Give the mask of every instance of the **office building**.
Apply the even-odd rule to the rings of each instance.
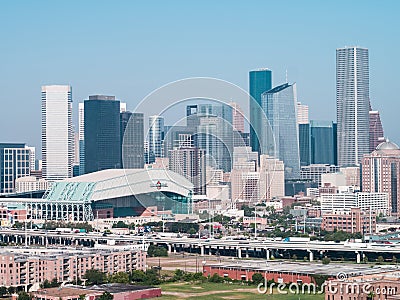
[[[391,142],[387,141],[380,144],[371,154],[365,155],[362,161],[362,170],[361,174],[362,180],[362,188],[363,192],[374,192],[389,193],[389,203],[391,214],[395,215],[399,215],[400,209],[400,150],[398,146]]]
[[[297,102],[297,120],[298,124],[308,124],[309,122],[309,109],[308,105],[301,104],[301,102]]]
[[[259,170],[261,179],[261,184],[260,191],[261,199],[270,200],[281,197],[285,196],[285,187],[284,166],[283,162],[275,158],[271,157],[267,155],[260,155],[260,166]]]
[[[303,166],[307,166],[311,164],[311,143],[310,124],[308,123],[306,124],[300,124],[298,125],[299,133],[299,145],[300,165]]]
[[[322,220],[321,229],[328,231],[343,231],[349,233],[354,233],[371,234],[376,232],[376,213],[373,211],[364,211],[358,208],[351,208],[350,211],[339,211],[331,213],[325,214],[322,216]]]
[[[30,149],[23,144],[9,143],[0,143],[0,193],[11,193],[15,192],[15,180],[18,178],[30,175],[30,163],[31,159],[30,154]]]
[[[335,143],[336,137],[334,127],[334,123],[331,121],[319,121],[311,120],[310,123],[311,149],[311,164],[323,164],[336,165],[335,160]]]
[[[178,148],[189,148],[195,146],[195,137],[196,139],[195,132],[196,130],[190,127],[186,126],[164,126],[164,142],[163,140],[164,153],[168,154],[170,150]]]
[[[164,118],[161,116],[155,115],[149,117],[149,124],[148,137],[147,135],[148,141],[148,156],[155,157],[153,158],[163,157],[163,146],[162,148],[164,137]],[[149,159],[149,163],[151,163],[155,161],[153,161]]]
[[[177,173],[183,176],[189,180],[194,186],[194,191],[193,189],[195,195],[206,195],[206,155],[204,150],[198,148],[192,147],[188,148],[189,147],[184,147],[175,149],[169,151],[169,170]]]
[[[232,102],[229,104],[232,108],[232,122],[233,130],[243,133],[244,131],[244,114],[241,108],[238,103]]]
[[[337,132],[338,154],[338,162],[339,166],[345,166],[358,165],[361,161],[363,155],[369,153],[369,72],[368,49],[357,47],[344,47],[336,50],[336,89],[337,111]]]
[[[89,173],[107,169],[116,169],[121,168],[121,148],[120,125],[120,101],[115,99],[116,96],[94,95],[89,97],[89,100],[84,100],[84,134],[85,168],[85,173]]]
[[[73,146],[74,140],[72,121],[72,91],[71,86],[65,85],[53,85],[49,86],[42,86],[42,166],[43,178],[50,181],[59,180],[72,177],[74,152]]]
[[[144,168],[144,117],[143,113],[132,113],[128,111],[120,113],[121,146],[121,164],[122,168],[130,169]]]
[[[376,148],[381,142],[384,142],[384,132],[380,117],[379,111],[374,111],[370,110],[369,113],[369,153],[373,152]]]
[[[29,165],[30,163],[30,169],[31,171],[35,171],[36,166],[35,161],[36,163],[36,148],[34,147],[29,146],[25,146],[25,148],[29,149],[30,160]]]
[[[79,174],[81,175],[85,174],[85,168],[84,170],[85,165],[84,154],[85,154],[84,147],[84,103],[79,103],[78,106],[78,126],[79,146]]]
[[[301,169],[301,179],[304,180],[310,180],[314,182],[318,183],[318,186],[321,186],[321,176],[322,174],[331,173],[335,173],[339,172],[340,168],[334,165],[322,164],[314,164],[312,165],[306,166],[302,166]]]
[[[262,104],[261,95],[272,88],[272,71],[267,69],[261,69],[257,70],[249,71],[249,77],[250,111],[250,143],[253,151],[256,151],[260,153],[260,139],[262,132]]]
[[[268,155],[272,156],[284,162],[285,169],[285,179],[289,179],[300,178],[300,161],[298,133],[297,114],[296,109],[297,105],[296,92],[296,84],[285,83],[262,94],[262,106],[265,112],[271,127],[274,138],[274,147],[268,149]]]

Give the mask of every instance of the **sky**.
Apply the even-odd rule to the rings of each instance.
[[[174,81],[190,77],[212,77],[228,81],[248,91],[248,71],[259,68],[270,68],[273,73],[273,86],[285,82],[286,70],[289,82],[296,82],[298,100],[309,106],[311,120],[336,120],[335,71],[335,49],[346,46],[361,46],[369,49],[370,67],[370,96],[373,110],[380,110],[386,137],[400,144],[400,132],[397,125],[400,104],[396,86],[400,64],[398,52],[400,48],[400,1],[290,1],[89,1],[16,1],[0,0],[0,8],[0,142],[24,142],[40,150],[41,136],[41,86],[51,84],[69,84],[73,87],[74,119],[76,123],[78,104],[93,94],[114,95],[133,109],[147,95],[159,87]]]

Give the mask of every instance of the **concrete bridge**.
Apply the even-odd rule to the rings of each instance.
[[[381,256],[388,260],[394,257],[400,261],[400,245],[386,245],[382,244],[321,242],[317,241],[311,242],[287,242],[277,241],[243,240],[205,239],[190,238],[158,237],[127,235],[104,235],[100,233],[71,233],[37,230],[18,230],[2,229],[0,232],[0,243],[30,246],[36,245],[41,246],[59,245],[60,246],[78,246],[93,247],[96,243],[105,244],[129,244],[146,243],[165,247],[168,251],[177,253],[182,252],[196,253],[202,256],[210,255],[231,256],[240,258],[247,257],[254,257],[267,259],[280,258],[290,259],[295,255],[298,259],[307,258],[308,262],[326,256],[334,259],[338,259],[344,257],[349,260],[353,260],[360,264],[365,256],[371,259]]]

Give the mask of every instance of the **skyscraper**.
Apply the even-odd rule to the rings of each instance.
[[[154,115],[149,117],[149,129],[148,133],[149,151],[149,156],[153,156],[154,154],[154,158],[161,157],[163,157],[163,151],[162,146],[164,138],[164,119],[163,117],[158,115]]]
[[[43,178],[50,181],[63,179],[72,177],[72,173],[74,153],[73,150],[74,137],[72,121],[72,90],[70,85],[51,85],[42,87],[42,162]]]
[[[337,110],[337,132],[338,154],[338,162],[339,166],[358,165],[361,161],[363,155],[369,153],[369,72],[368,49],[357,47],[344,47],[336,50],[336,88]]]
[[[262,96],[262,106],[270,123],[274,137],[275,148],[269,150],[267,154],[280,160],[283,161],[285,168],[285,179],[289,179],[300,178],[300,160],[298,136],[297,114],[296,109],[297,105],[296,92],[296,84],[285,83],[270,90],[263,93]]]
[[[26,147],[25,144],[5,143],[0,143],[0,193],[11,193],[15,192],[15,180],[18,178],[28,176],[30,175],[30,170],[31,152],[30,147]]]
[[[194,195],[206,195],[206,154],[204,150],[194,147],[184,147],[175,149],[169,151],[169,169],[185,177],[194,184]]]
[[[259,136],[261,132],[262,128],[262,116],[260,116],[261,112],[260,108],[262,107],[261,95],[272,88],[272,71],[267,69],[258,69],[260,70],[249,71],[249,83],[250,105],[250,143],[253,151],[257,151],[260,152],[260,145]]]
[[[384,132],[380,117],[379,111],[374,111],[370,110],[369,113],[369,152],[373,152],[380,143],[384,141]]]
[[[244,116],[243,112],[241,108],[237,103],[233,102],[232,102],[229,104],[232,108],[232,121],[233,129],[239,132],[244,132]]]
[[[79,174],[81,175],[85,174],[85,162],[84,157],[85,153],[84,142],[84,103],[79,103],[78,106],[78,123],[79,143]]]
[[[336,138],[334,130],[334,123],[331,121],[320,121],[310,120],[311,142],[311,164],[324,164],[335,165],[335,140]]]
[[[89,96],[89,100],[84,100],[84,129],[85,173],[89,173],[106,169],[116,169],[121,168],[121,154],[120,121],[120,101],[115,99],[115,96],[95,95]]]
[[[304,105],[297,101],[297,119],[299,130],[299,142],[300,164],[302,166],[308,166],[311,162],[311,148],[310,131],[309,116],[308,112],[309,110],[307,105]]]
[[[120,116],[121,144],[121,156],[122,160],[121,165],[122,167],[127,169],[138,168],[144,168],[144,117],[143,113],[132,113],[128,111],[120,112]]]

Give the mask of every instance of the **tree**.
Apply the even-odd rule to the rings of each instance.
[[[113,300],[114,296],[110,293],[109,292],[105,292],[97,299],[100,300]]]
[[[252,280],[253,284],[258,285],[261,283],[263,283],[265,279],[264,278],[262,274],[258,273],[254,273],[252,276]]]
[[[377,264],[381,264],[385,261],[384,260],[383,256],[378,256],[377,260]]]
[[[148,248],[148,249],[147,253],[149,257],[166,257],[168,256],[168,252],[166,248],[162,247],[158,247],[154,245],[150,245]]]
[[[87,270],[84,275],[83,278],[87,280],[86,283],[86,285],[96,285],[105,283],[107,281],[106,274],[98,270],[92,269],[88,270]]]
[[[326,265],[330,263],[331,261],[331,259],[325,256],[322,260],[322,264]]]
[[[122,272],[117,272],[117,273],[110,276],[110,282],[113,283],[119,283],[128,284],[130,282],[128,273]]]
[[[129,225],[124,223],[123,221],[119,221],[115,224],[113,224],[112,228],[129,228]]]
[[[3,296],[7,294],[8,292],[7,288],[4,286],[0,286],[0,296]]]
[[[32,300],[32,296],[29,294],[23,291],[19,293],[18,296],[17,300]]]

